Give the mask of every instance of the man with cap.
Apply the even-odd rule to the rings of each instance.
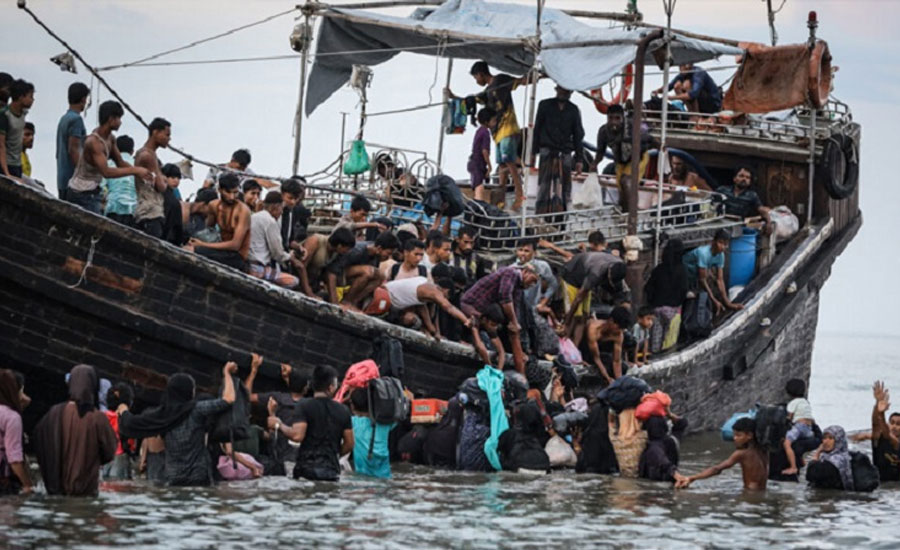
[[[571,193],[571,177],[573,166],[577,175],[581,173],[583,166],[583,146],[584,132],[579,109],[570,100],[572,91],[556,85],[556,97],[540,101],[535,120],[533,146],[531,153],[531,165],[535,165],[535,159],[539,154],[539,180],[536,213],[550,212],[550,203],[554,182],[558,182],[563,209],[567,209]]]

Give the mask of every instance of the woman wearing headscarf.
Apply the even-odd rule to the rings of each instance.
[[[657,353],[670,347],[676,343],[681,321],[681,308],[688,291],[687,275],[682,259],[684,248],[682,241],[678,239],[672,239],[667,244],[663,252],[661,263],[652,270],[650,278],[644,288],[647,304],[654,309],[657,320],[651,330],[651,352]]]
[[[56,405],[44,416],[35,429],[34,445],[45,487],[50,495],[82,496],[97,495],[100,466],[113,460],[118,440],[105,415],[97,409],[96,403],[99,386],[99,379],[93,367],[86,365],[78,365],[72,369],[68,383],[70,401]]]
[[[181,373],[169,377],[161,405],[138,415],[131,414],[125,404],[119,405],[119,433],[124,438],[148,438],[162,435],[165,445],[165,479],[168,485],[184,486],[213,484],[213,474],[211,457],[206,446],[207,419],[229,408],[235,400],[235,390],[232,375],[237,372],[237,364],[229,361],[223,368],[224,390],[221,398],[198,401],[195,397],[195,381],[190,375]]]
[[[515,472],[546,473],[550,471],[551,466],[549,457],[545,449],[547,434],[544,425],[542,414],[537,404],[533,401],[529,400],[516,407],[514,414],[514,427],[505,431],[501,434],[498,448],[503,469]]]
[[[581,438],[581,446],[582,450],[576,465],[576,473],[582,473],[612,474],[618,471],[616,456],[610,440],[609,408],[604,402],[596,402],[590,410],[587,423]]]
[[[670,434],[667,420],[660,416],[652,416],[644,422],[644,427],[647,433],[647,446],[640,458],[638,468],[639,477],[655,481],[677,481],[684,477],[677,471],[679,460],[679,450],[677,440]]]
[[[807,479],[816,486],[822,488],[840,488],[836,482],[838,477],[844,490],[853,491],[855,487],[852,469],[851,457],[845,432],[842,427],[835,425],[827,428],[823,431],[822,443],[816,453],[814,458],[807,467]],[[836,469],[837,476],[833,475]],[[829,481],[830,477],[835,479]]]
[[[0,495],[22,493],[26,494],[32,492],[32,484],[24,458],[22,439],[23,434],[21,412],[24,394],[15,374],[11,370],[0,369]]]

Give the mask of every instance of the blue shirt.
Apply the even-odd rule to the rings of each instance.
[[[396,424],[375,424],[374,450],[370,459],[369,454],[369,445],[372,440],[373,420],[367,416],[359,416],[353,415],[352,424],[354,436],[354,445],[353,452],[354,468],[357,473],[374,477],[387,479],[391,477],[389,448],[388,444],[389,434]]]
[[[67,188],[69,179],[71,179],[76,165],[72,162],[68,153],[68,145],[69,137],[78,137],[83,148],[86,131],[83,119],[79,113],[70,109],[63,115],[58,124],[56,142],[57,174],[57,185],[58,189],[63,190]]]
[[[137,202],[137,195],[135,187],[134,176],[125,176],[123,177],[102,180],[101,184],[107,191],[107,200],[104,214],[133,215]],[[133,158],[129,153],[121,153],[123,160],[131,165],[135,164]],[[115,161],[111,159],[108,161],[109,167],[116,167]]]
[[[724,268],[725,260],[724,252],[714,255],[711,253],[711,245],[707,244],[696,248],[683,256],[683,263],[687,272],[689,286],[694,288],[697,284],[698,270],[700,268],[708,269],[716,267],[720,269]]]

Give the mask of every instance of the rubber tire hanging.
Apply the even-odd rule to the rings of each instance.
[[[831,197],[837,200],[845,199],[853,193],[858,183],[859,168],[856,144],[852,138],[843,134],[834,134],[825,141],[821,158],[816,167],[815,179],[818,185],[822,185]]]

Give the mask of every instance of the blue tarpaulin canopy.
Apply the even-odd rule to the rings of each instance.
[[[306,108],[307,116],[350,79],[353,64],[376,65],[387,61],[403,51],[428,55],[485,60],[489,65],[510,73],[523,74],[532,67],[538,54],[544,72],[558,84],[568,89],[586,91],[602,86],[634,60],[639,40],[652,30],[593,27],[583,23],[559,10],[546,9],[542,12],[540,45],[536,40],[536,6],[486,2],[479,0],[449,0],[435,9],[418,9],[410,17],[398,17],[357,10],[327,8],[318,13],[324,18],[318,32],[315,61],[309,78]],[[677,64],[705,61],[723,55],[740,55],[742,50],[735,47],[688,37],[673,33],[672,48],[673,61]],[[653,62],[653,51],[665,45],[659,40],[649,46],[647,61]]]

